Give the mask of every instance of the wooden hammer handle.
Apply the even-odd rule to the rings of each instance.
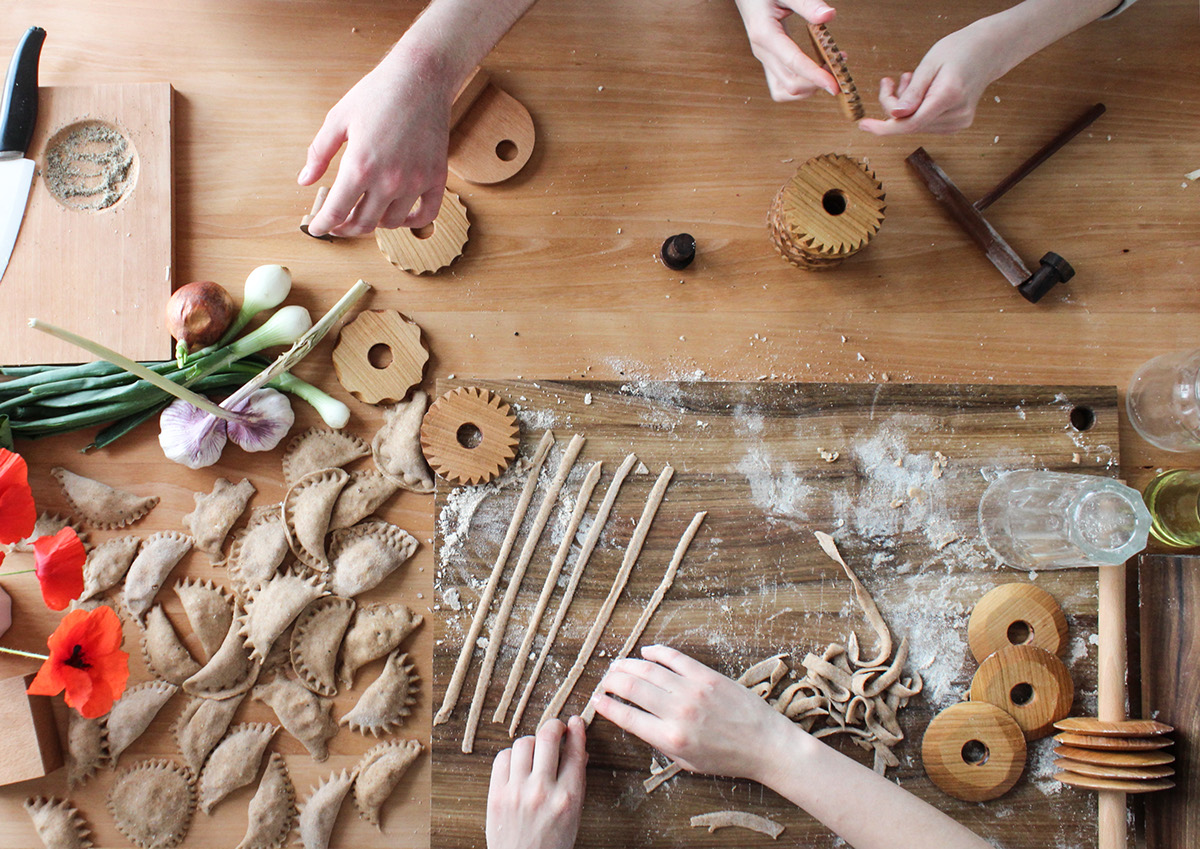
[[[1126,566],[1120,565],[1100,566],[1098,580],[1098,629],[1099,635],[1098,678],[1098,714],[1101,721],[1121,721],[1126,719]],[[1099,849],[1124,849],[1127,843],[1126,793],[1113,791],[1099,791],[1099,824],[1098,841]]]

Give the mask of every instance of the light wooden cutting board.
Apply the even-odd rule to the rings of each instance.
[[[170,355],[170,340],[162,318],[170,295],[173,252],[172,89],[168,82],[94,86],[42,87],[39,92],[39,118],[29,153],[37,168],[23,222],[8,269],[0,283],[0,364],[70,363],[93,359],[89,354],[25,326],[32,316],[83,334],[137,360],[164,359]],[[46,177],[47,143],[65,137],[74,126],[93,121],[121,132],[135,151],[132,186],[118,203],[98,211],[70,208],[51,194]]]

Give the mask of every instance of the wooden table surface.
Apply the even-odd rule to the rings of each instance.
[[[431,377],[676,379],[700,371],[715,380],[891,381],[1125,385],[1138,364],[1157,353],[1197,344],[1194,272],[1200,213],[1187,173],[1200,167],[1199,22],[1193,0],[1144,1],[1114,21],[1092,25],[1025,63],[986,91],[974,127],[954,137],[875,139],[844,121],[827,97],[792,105],[772,104],[732,3],[548,2],[531,11],[485,63],[498,83],[531,109],[539,137],[532,161],[517,178],[495,187],[450,182],[471,210],[472,238],[460,262],[436,277],[412,278],[386,264],[371,239],[332,245],[305,239],[295,229],[313,194],[293,181],[325,112],[383,54],[417,12],[420,3],[133,0],[8,0],[0,11],[0,56],[34,23],[49,30],[40,79],[47,85],[166,80],[175,86],[176,281],[212,278],[235,288],[255,264],[283,261],[296,273],[296,301],[320,311],[360,276],[377,286],[367,305],[400,309],[421,323],[433,352]],[[831,274],[806,274],[781,262],[765,235],[764,216],[775,191],[805,159],[829,151],[868,159],[888,193],[887,220],[868,249]],[[1095,126],[988,211],[990,219],[1027,260],[1053,249],[1073,262],[1079,275],[1035,307],[1019,298],[910,175],[902,159],[921,143],[968,194],[979,195],[1086,107],[1102,99],[1109,111]],[[231,450],[221,465],[195,473],[165,462],[149,427],[105,456],[79,457],[84,435],[19,446],[28,457],[40,507],[64,507],[47,472],[59,462],[164,499],[139,533],[173,527],[217,474],[251,476],[263,504],[280,495],[279,452],[249,457]],[[899,5],[846,0],[834,31],[862,88],[914,66],[932,41],[1006,2],[932,3],[916,14]],[[390,807],[383,838],[344,810],[335,846],[373,841],[404,846],[428,845],[428,759]],[[30,792],[65,792],[56,777],[0,791],[0,846],[28,846],[34,839],[18,803]],[[5,645],[36,651],[54,621],[22,579],[5,579],[28,630],[5,636]],[[246,790],[227,803],[228,816],[197,820],[186,846],[232,845],[242,834]],[[1154,452],[1122,422],[1123,472],[1133,484],[1144,484],[1157,466],[1196,463]],[[370,742],[342,732],[320,770],[289,756],[301,797],[319,774],[351,763]],[[696,235],[700,257],[685,273],[670,273],[654,258],[662,238],[684,230]],[[426,542],[432,536],[432,499],[405,494],[387,515]],[[410,603],[430,606],[431,547],[424,546],[397,588]],[[94,786],[83,805],[103,845],[126,845],[99,806]],[[298,372],[346,398],[332,375],[326,343]],[[173,753],[165,718],[129,754]],[[378,411],[353,402],[352,430],[369,435],[379,423]],[[428,741],[430,688],[427,676],[411,733]],[[421,669],[429,670],[433,630],[424,628],[411,645]],[[4,659],[0,674],[16,674],[30,666]],[[213,573],[197,558],[188,574]]]

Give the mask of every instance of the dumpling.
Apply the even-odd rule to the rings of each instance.
[[[200,808],[207,814],[223,799],[235,790],[252,782],[256,776],[267,747],[279,727],[265,723],[246,723],[233,726],[209,756],[201,773],[198,786]]]
[[[194,493],[196,508],[183,517],[183,526],[195,540],[196,547],[209,554],[214,563],[223,562],[222,550],[229,531],[241,516],[257,488],[245,477],[236,486],[223,477],[217,479],[211,493]]]
[[[94,845],[90,837],[90,830],[79,811],[66,799],[39,797],[28,798],[24,803],[24,808],[31,818],[39,838],[47,849],[90,849]]]
[[[428,402],[427,394],[420,389],[414,390],[409,400],[384,409],[384,422],[372,441],[372,455],[379,471],[406,489],[421,493],[434,492],[433,474],[424,458],[420,443],[420,429]]]
[[[274,751],[270,756],[262,779],[248,806],[248,816],[249,822],[246,834],[236,849],[279,849],[286,845],[296,820],[296,811],[294,789],[283,756]]]
[[[185,761],[194,774],[199,775],[204,763],[211,751],[226,733],[238,708],[245,697],[244,693],[225,699],[193,697],[185,706],[174,727],[175,737]]]
[[[379,520],[367,520],[346,529],[334,531],[329,549],[330,573],[330,588],[335,595],[349,598],[373,588],[407,561],[416,550],[418,544],[415,538],[395,525]]]
[[[192,676],[200,671],[201,667],[183,644],[161,605],[155,604],[147,612],[143,625],[141,645],[145,662],[150,671],[158,677],[173,684],[181,685]]]
[[[393,652],[389,657],[379,677],[365,690],[352,710],[341,718],[340,723],[359,733],[377,736],[390,732],[401,725],[410,713],[418,692],[418,678],[412,664],[408,663],[408,655]]]
[[[221,646],[205,666],[183,682],[183,688],[187,693],[215,699],[225,699],[245,692],[250,689],[259,674],[261,663],[251,658],[240,632],[240,619],[235,617]]]
[[[55,467],[50,471],[59,483],[72,509],[93,527],[110,530],[120,528],[137,521],[150,512],[159,502],[159,497],[144,497],[112,488],[100,482],[74,473],[62,467]]]
[[[305,849],[328,849],[330,837],[342,804],[356,777],[356,773],[343,770],[339,773],[333,773],[318,784],[300,810],[299,821],[300,838]]]
[[[329,564],[325,550],[325,538],[334,506],[342,490],[350,478],[342,469],[328,469],[307,476],[293,485],[285,497],[282,512],[289,545],[296,556],[309,567],[322,572],[327,571]]]
[[[399,484],[376,470],[358,470],[350,473],[349,481],[341,492],[335,504],[329,525],[330,531],[351,526],[368,517],[391,498],[399,488]]]
[[[207,660],[212,657],[219,649],[234,617],[234,602],[229,592],[211,581],[196,581],[184,579],[175,584],[174,588],[193,631],[199,639]]]
[[[231,580],[238,595],[244,598],[252,588],[272,577],[289,555],[290,551],[280,505],[254,509],[246,527],[234,534],[227,562]]]
[[[124,600],[126,607],[134,618],[140,622],[150,607],[157,593],[172,570],[192,547],[192,539],[184,534],[172,531],[155,533],[146,539],[130,567],[125,578]]]
[[[78,600],[86,601],[111,588],[121,581],[128,571],[141,544],[140,537],[130,535],[110,539],[100,544],[90,553],[84,566],[84,589]]]
[[[106,726],[102,719],[85,719],[72,709],[67,714],[67,751],[66,756],[68,779],[68,786],[73,789],[87,781],[109,757],[108,739]]]
[[[310,473],[341,467],[357,458],[367,456],[371,448],[359,437],[348,433],[317,428],[311,428],[292,439],[287,447],[283,460],[284,481],[290,486]]]
[[[351,687],[357,670],[362,666],[392,651],[422,624],[423,618],[401,603],[386,604],[382,603],[358,607],[343,640],[341,665],[339,671],[339,680],[344,686]]]
[[[142,849],[170,849],[181,842],[189,830],[195,808],[195,795],[192,775],[188,769],[170,760],[155,759],[142,761],[120,772],[108,791],[108,808],[118,828],[129,840]]]
[[[278,574],[251,591],[241,623],[240,631],[250,649],[250,659],[265,660],[274,642],[310,602],[327,593],[320,581],[314,575],[304,576],[291,571]]]
[[[304,685],[315,693],[326,696],[336,695],[336,664],[344,635],[357,605],[352,599],[327,596],[310,603],[295,621],[290,642],[290,657],[293,668]]]
[[[114,704],[107,718],[107,727],[111,764],[115,766],[124,750],[144,733],[158,713],[178,690],[178,686],[165,681],[150,681],[128,688]]]
[[[252,697],[270,706],[285,729],[305,746],[315,761],[324,761],[329,757],[328,742],[337,732],[338,727],[332,716],[333,701],[313,693],[297,681],[282,675],[276,675],[270,682],[259,684],[250,692]]]
[[[380,810],[383,804],[393,792],[404,775],[421,754],[423,746],[417,739],[387,741],[376,746],[364,753],[357,767],[358,773],[354,788],[356,805],[362,818],[381,829]]]

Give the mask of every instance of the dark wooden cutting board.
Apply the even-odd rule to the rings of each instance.
[[[607,590],[651,485],[665,463],[677,470],[638,564],[598,649],[566,709],[578,713],[658,582],[681,532],[696,510],[710,513],[642,642],[667,642],[730,674],[781,650],[797,665],[804,654],[847,639],[850,629],[868,634],[841,570],[820,552],[810,532],[829,530],[874,596],[895,634],[912,642],[910,668],[923,668],[927,691],[900,714],[907,738],[896,750],[902,764],[888,775],[1006,849],[1038,849],[1056,845],[1082,849],[1096,845],[1096,796],[1054,783],[1050,740],[1032,745],[1028,773],[1006,797],[983,805],[962,803],[942,794],[925,777],[918,752],[921,734],[934,713],[965,696],[976,666],[966,647],[966,619],[975,601],[997,584],[1034,580],[1057,598],[1068,614],[1070,637],[1066,658],[1077,688],[1076,713],[1095,714],[1095,570],[1025,573],[997,566],[979,539],[975,508],[988,480],[1006,469],[1036,468],[1118,475],[1117,394],[1112,387],[671,383],[631,382],[471,382],[497,393],[520,410],[523,456],[552,427],[560,449],[574,432],[589,440],[563,492],[574,495],[587,465],[602,459],[605,470],[589,516],[624,455],[633,450],[648,468],[626,482],[519,732],[531,734],[542,708],[564,675]],[[773,793],[751,782],[683,775],[648,796],[642,789],[654,752],[599,719],[589,732],[589,787],[579,845],[588,847],[778,845],[841,846],[826,829]],[[483,651],[476,651],[459,705],[448,723],[434,728],[432,834],[436,847],[483,847],[485,803],[491,759],[510,739],[490,718],[566,519],[555,514],[525,578],[493,678],[473,755],[460,753],[460,740]],[[488,574],[524,479],[516,473],[480,489],[438,489],[434,709],[440,704],[480,589]],[[690,815],[732,807],[770,816],[787,827],[778,844],[748,832],[706,834],[688,827]],[[855,758],[867,755],[844,741],[834,744]],[[465,609],[453,611],[445,598],[456,591]],[[561,450],[554,451],[544,476],[554,472]],[[545,632],[559,595],[557,591],[540,632]],[[544,479],[528,516],[540,502]]]

